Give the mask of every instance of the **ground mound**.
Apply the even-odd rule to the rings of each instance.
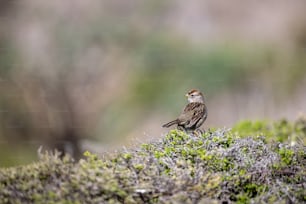
[[[84,152],[85,158],[75,163],[68,155],[61,159],[57,153],[48,153],[40,154],[40,161],[29,165],[4,169],[0,169],[0,203],[7,203],[221,203],[228,203],[232,202],[243,203],[301,203],[306,202],[306,148],[303,142],[305,138],[305,126],[299,121],[293,124],[281,120],[271,125],[261,122],[241,122],[231,130],[223,129],[210,130],[199,137],[176,130],[171,130],[163,139],[128,150],[123,150],[115,154],[100,157],[89,152]]]

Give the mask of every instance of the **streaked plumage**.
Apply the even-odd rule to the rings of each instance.
[[[206,107],[204,98],[203,94],[199,91],[195,89],[194,89],[190,91],[185,95],[188,97],[188,102],[189,102],[184,109],[181,114],[177,119],[163,125],[163,127],[169,127],[173,125],[177,125],[177,126],[180,130],[181,128],[187,131],[193,131],[199,128],[205,121],[207,117],[207,107]]]

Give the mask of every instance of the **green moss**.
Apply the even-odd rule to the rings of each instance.
[[[121,156],[126,160],[130,160],[132,158],[132,154],[128,153],[125,153]]]
[[[246,121],[242,121],[237,124],[232,128],[233,132],[237,132],[240,136],[245,137],[252,136],[265,135],[270,132],[270,128],[267,121],[254,121],[244,120]]]
[[[139,172],[144,169],[145,166],[141,164],[136,164],[135,163],[134,168]]]
[[[250,203],[250,199],[248,195],[243,193],[239,194],[238,194],[236,198],[232,199],[234,198],[231,199],[236,200],[236,203],[239,204],[246,204]]]
[[[293,150],[292,150],[285,148],[281,148],[279,151],[279,153],[281,157],[281,161],[286,165],[290,165],[292,162],[294,153]]]
[[[306,146],[306,119],[302,117],[297,119],[294,123],[291,123],[286,120],[285,119],[273,122],[263,121],[242,121],[234,126],[232,129],[233,131],[242,137],[248,137],[252,136],[253,137],[264,136],[265,141],[271,142],[276,141],[286,143],[292,143],[299,142]]]

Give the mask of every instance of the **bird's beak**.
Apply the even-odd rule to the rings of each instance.
[[[189,95],[187,94],[185,96],[187,99]]]

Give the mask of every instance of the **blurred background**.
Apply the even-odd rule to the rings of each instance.
[[[261,119],[270,120],[284,118],[291,120],[306,112],[306,30],[306,1],[245,1],[241,0],[227,1],[206,0],[174,1],[168,0],[140,1],[132,0],[118,1],[106,0],[102,1],[66,0],[43,1],[39,0],[10,0],[0,2],[0,166],[8,166],[28,163],[35,160],[37,150],[41,145],[45,149],[57,148],[79,158],[84,150],[100,153],[156,139],[162,137],[168,130],[162,129],[161,125],[177,117],[186,103],[185,93],[192,88],[197,88],[205,92],[209,115],[204,127],[228,127],[243,119]]]

